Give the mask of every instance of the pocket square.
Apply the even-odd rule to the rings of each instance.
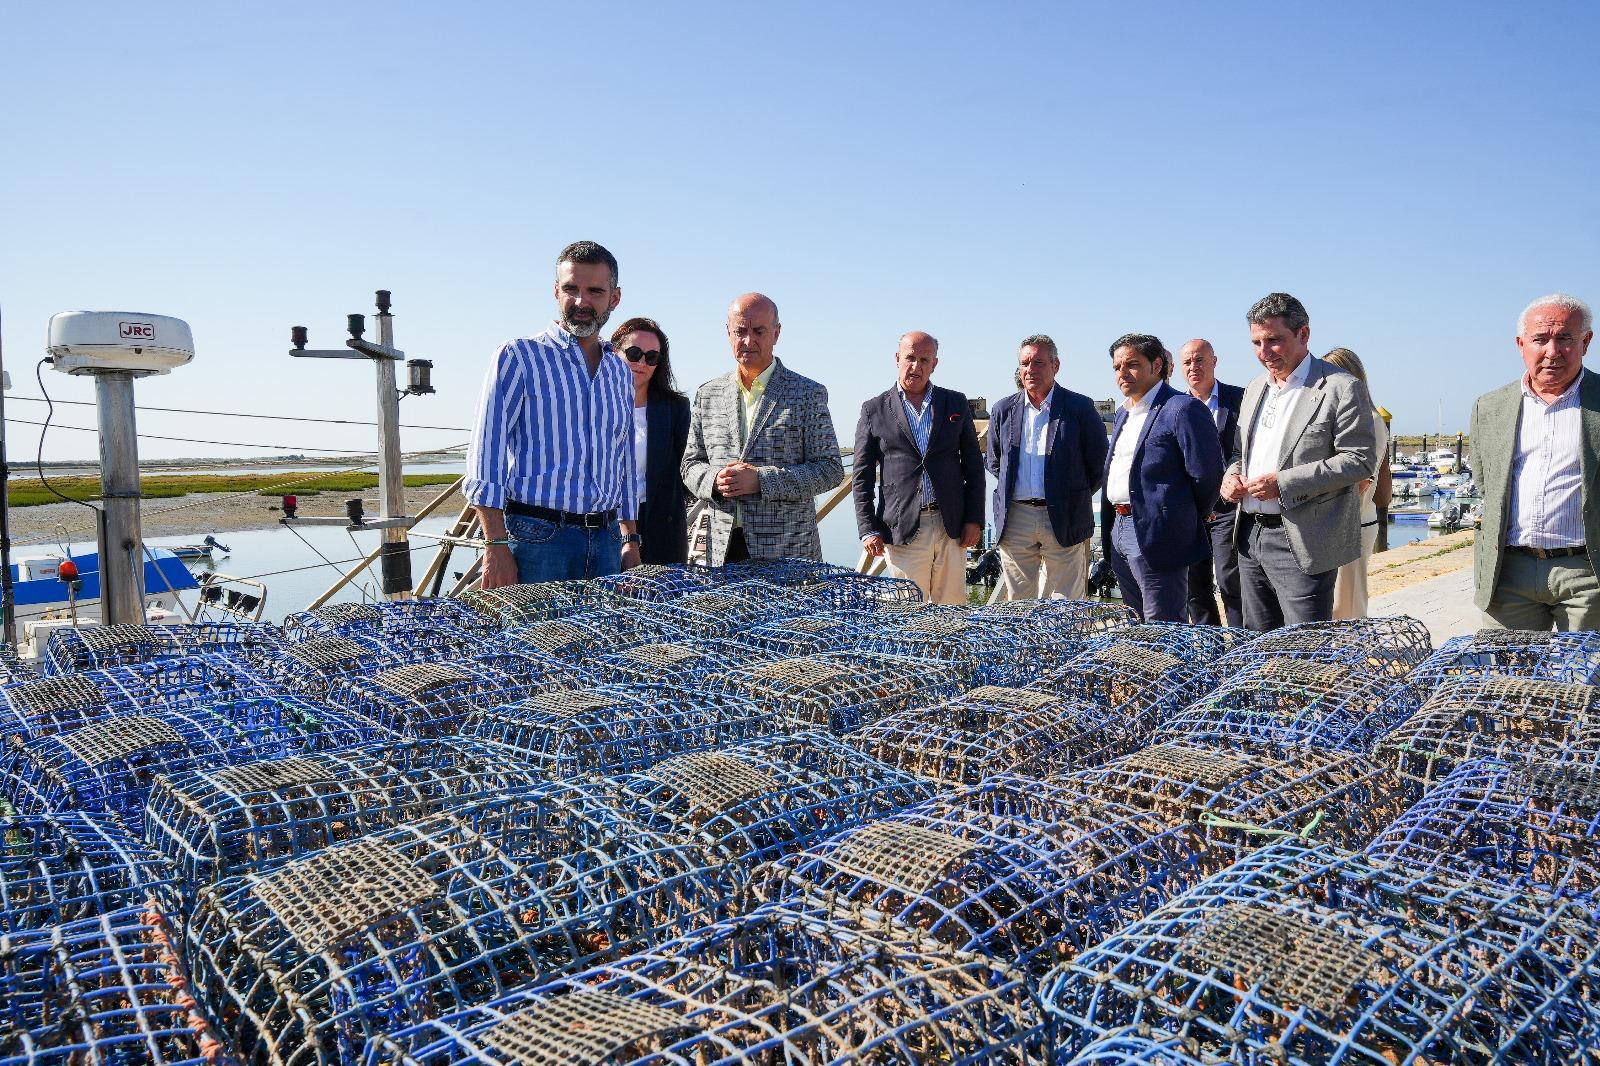
[[[948,422],[955,422],[960,421],[963,416],[960,412],[953,412],[948,417]]]

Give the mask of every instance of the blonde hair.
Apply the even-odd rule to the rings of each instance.
[[[1334,348],[1323,357],[1326,361],[1356,377],[1364,383],[1368,381],[1362,360],[1352,351],[1345,348]]]

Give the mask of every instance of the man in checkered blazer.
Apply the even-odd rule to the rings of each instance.
[[[691,509],[690,558],[713,566],[745,559],[822,558],[815,512],[815,497],[842,484],[843,468],[825,387],[786,368],[773,354],[781,329],[776,303],[757,292],[737,298],[729,308],[727,323],[730,343],[737,365],[734,371],[703,384],[696,394],[682,470],[683,481],[697,502]]]

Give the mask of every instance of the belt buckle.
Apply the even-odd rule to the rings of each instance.
[[[581,516],[581,526],[587,530],[600,529],[603,524],[600,520],[602,516],[600,513],[586,513]]]

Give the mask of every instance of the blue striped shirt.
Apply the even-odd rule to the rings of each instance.
[[[591,379],[581,346],[570,334],[555,324],[540,334],[507,342],[494,356],[487,374],[468,454],[464,492],[469,504],[504,510],[507,499],[566,512],[587,513],[616,509],[625,522],[636,519],[639,493],[633,455],[633,386],[631,373],[609,343],[605,341],[599,369]]]
[[[914,441],[920,455],[926,458],[931,432],[932,410],[932,399],[931,386],[925,386],[923,397],[923,404],[920,412],[913,406],[903,388],[899,389],[900,395]],[[930,477],[924,467],[921,475],[922,505],[934,502],[934,492]]]

